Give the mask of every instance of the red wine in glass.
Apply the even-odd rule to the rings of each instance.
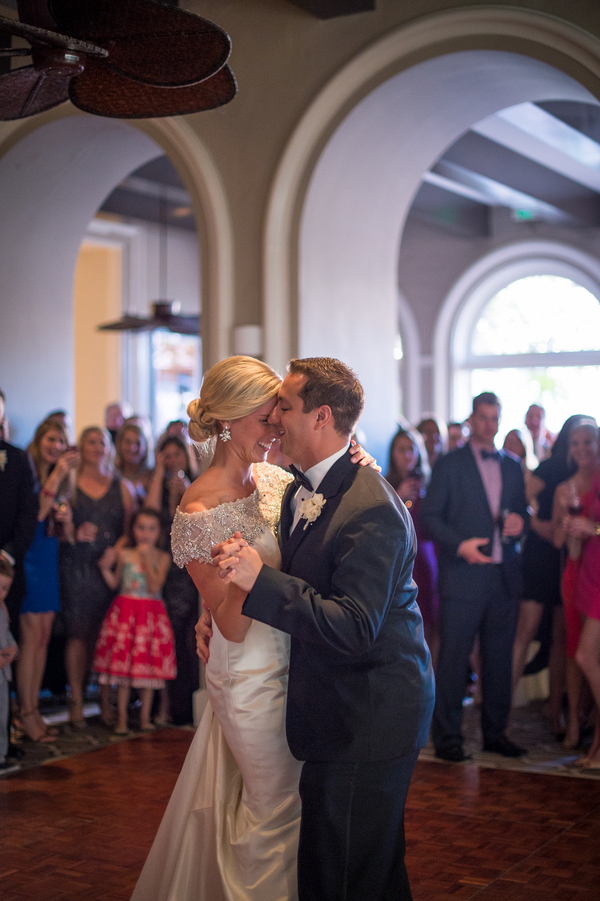
[[[568,507],[568,511],[569,515],[574,516],[581,516],[584,511],[584,506],[578,499],[571,502]]]

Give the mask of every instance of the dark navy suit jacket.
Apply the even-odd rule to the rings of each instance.
[[[436,544],[439,568],[439,586],[441,594],[458,594],[468,589],[473,578],[473,568],[482,566],[468,563],[457,555],[457,549],[462,541],[475,537],[489,537],[489,545],[481,549],[484,554],[491,554],[494,522],[481,476],[471,447],[467,445],[439,458],[435,465],[426,496],[421,503],[420,520],[423,529]],[[527,507],[523,474],[520,464],[509,455],[500,450],[502,486],[500,508],[519,513],[527,523]],[[503,567],[510,592],[516,599],[521,596],[520,546],[517,540],[503,544]]]
[[[289,537],[293,517],[288,500],[295,489],[292,483],[283,501],[280,533],[282,572],[264,565],[243,607],[243,613],[292,635],[287,712],[287,737],[291,751],[298,760],[359,762],[390,759],[410,753],[426,744],[434,699],[434,685],[430,657],[425,641],[412,573],[416,541],[412,520],[394,491],[374,469],[353,465],[347,453],[332,466],[317,490],[327,500],[319,517],[304,530],[302,519]]]
[[[0,468],[0,549],[5,550],[13,556],[16,562],[15,580],[6,602],[13,620],[18,611],[25,589],[23,564],[25,555],[33,539],[37,524],[38,502],[31,460],[26,452],[0,439],[0,451],[5,462]]]

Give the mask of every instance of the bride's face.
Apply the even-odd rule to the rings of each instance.
[[[231,442],[227,446],[245,461],[251,463],[264,462],[273,443],[279,436],[279,428],[267,422],[277,402],[277,398],[273,398],[249,415],[230,422]]]

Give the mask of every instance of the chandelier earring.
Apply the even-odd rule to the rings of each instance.
[[[219,438],[224,442],[231,440],[231,433],[228,424],[225,424],[221,433],[219,433]]]

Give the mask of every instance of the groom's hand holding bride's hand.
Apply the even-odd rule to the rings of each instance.
[[[243,538],[240,532],[236,532],[232,537],[226,541],[214,546],[211,551],[213,565],[218,566],[220,578],[224,580],[227,584],[232,583],[247,593],[251,591],[263,564],[259,555]]]

